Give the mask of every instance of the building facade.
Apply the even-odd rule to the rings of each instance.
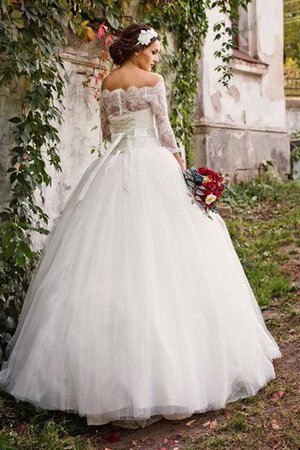
[[[246,13],[241,7],[238,26],[239,34],[236,40],[232,68],[233,75],[228,89],[219,82],[220,75],[215,69],[217,64],[214,54],[220,44],[214,40],[212,25],[222,19],[216,10],[209,11],[210,29],[204,45],[202,57],[199,66],[199,92],[195,117],[195,132],[196,164],[204,164],[228,174],[232,181],[247,180],[259,174],[260,168],[264,161],[272,161],[274,168],[284,178],[288,177],[290,170],[289,137],[287,133],[283,65],[283,0],[252,0]]]

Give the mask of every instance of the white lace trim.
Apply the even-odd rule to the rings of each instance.
[[[110,135],[110,125],[108,115],[120,115],[139,110],[144,109],[151,106],[154,113],[160,144],[173,153],[178,151],[175,137],[169,121],[166,97],[165,85],[163,79],[152,86],[145,86],[139,87],[135,86],[131,86],[127,88],[118,88],[111,90],[103,89],[100,103],[100,107],[102,131],[104,139],[109,139]]]

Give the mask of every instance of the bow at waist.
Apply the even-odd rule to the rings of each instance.
[[[127,130],[121,131],[116,130],[112,130],[111,137],[111,144],[113,147],[112,151],[115,153],[118,149],[121,153],[127,148],[127,144],[131,142],[131,140],[136,138],[143,137],[152,136],[156,136],[155,130],[152,126],[151,128],[131,128]],[[109,147],[107,151],[111,150],[109,145]]]
[[[81,201],[84,197],[86,193],[96,176],[101,167],[111,154],[113,154],[109,163],[106,168],[104,173],[106,174],[121,153],[124,153],[123,158],[123,187],[129,194],[130,190],[130,179],[133,148],[132,141],[137,138],[143,137],[156,136],[156,132],[154,128],[140,128],[133,127],[118,132],[117,129],[112,130],[111,140],[104,154],[99,157],[93,170],[90,175],[79,196],[78,201]]]

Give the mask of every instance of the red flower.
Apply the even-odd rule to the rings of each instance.
[[[224,190],[223,177],[221,174],[214,171],[205,167],[199,167],[195,169],[201,177],[201,179],[197,178],[194,173],[194,168],[192,172],[187,171],[187,177],[186,180],[190,181],[187,182],[193,196],[197,203],[201,206],[207,211],[209,210],[216,211],[216,207],[215,205],[218,200],[222,195],[222,191]],[[191,178],[194,178],[194,185],[192,188],[190,185]]]

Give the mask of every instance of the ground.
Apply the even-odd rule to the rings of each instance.
[[[83,418],[58,412],[53,413],[36,409],[30,405],[15,400],[2,391],[0,399],[0,450],[72,450],[206,450],[214,449],[247,450],[292,450],[300,448],[299,411],[299,335],[300,251],[300,184],[259,179],[248,185],[240,185],[229,190],[222,210],[235,246],[258,300],[268,327],[278,343],[283,357],[274,361],[277,378],[266,386],[254,397],[229,404],[222,410],[196,415],[180,422],[162,420],[144,429],[128,430],[109,425],[98,427],[87,427]]]

